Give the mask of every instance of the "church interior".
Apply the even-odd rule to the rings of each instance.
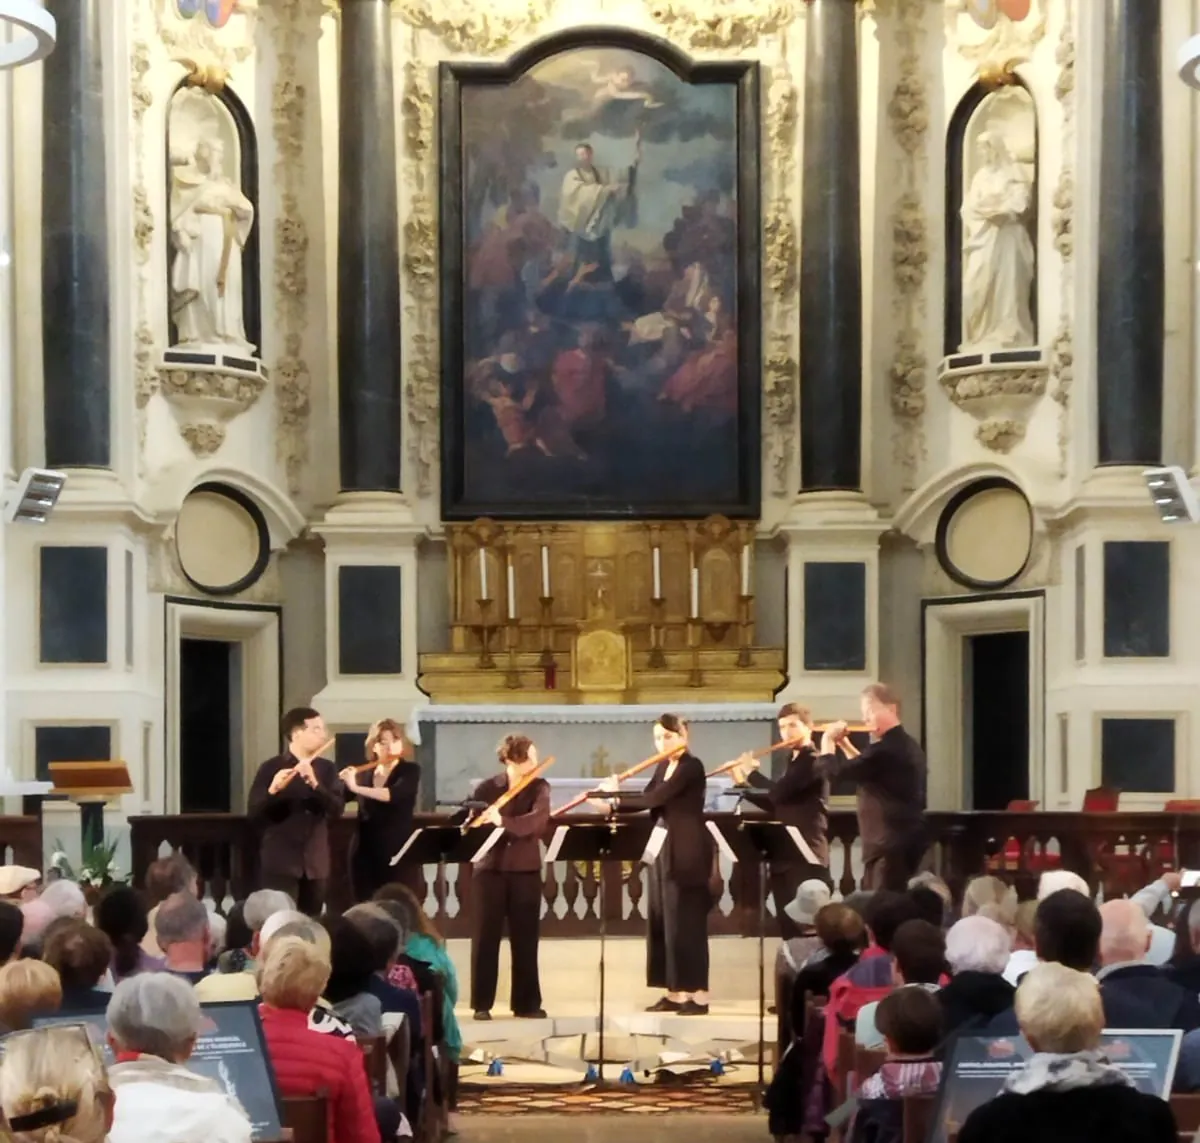
[[[1058,859],[1084,844],[1088,799],[1109,798],[1111,860],[1200,841],[1200,726],[1193,727],[1200,670],[1200,529],[1175,520],[1147,489],[1147,470],[1165,470],[1186,509],[1200,446],[1200,76],[1186,46],[1200,25],[1197,0],[323,0],[0,0],[0,318],[0,459],[9,501],[0,545],[3,823],[36,818],[40,865],[58,848],[82,859],[79,798],[29,796],[62,763],[123,763],[129,779],[89,804],[124,876],[182,845],[221,898],[241,875],[247,796],[260,761],[278,754],[280,714],[295,707],[320,711],[338,768],[361,762],[368,727],[386,717],[403,724],[421,769],[419,812],[436,816],[496,771],[496,740],[515,730],[537,741],[557,803],[657,752],[650,727],[664,710],[684,715],[707,767],[772,744],[780,704],[802,703],[819,723],[858,723],[863,688],[886,682],[928,761],[926,805],[947,855]],[[547,864],[541,956],[552,1030],[463,1029],[481,1084],[498,1054],[521,1057],[533,1084],[570,1070],[595,1028],[595,958],[608,948],[608,1004],[638,1001],[609,1066],[684,1035],[643,1019],[638,885],[605,883],[584,858]],[[746,1081],[760,1048],[756,875],[728,862],[710,931],[720,980],[703,1050]],[[839,892],[853,891],[861,869],[852,790],[833,788],[830,869]],[[429,865],[428,894],[463,958],[471,922],[458,867]],[[39,523],[13,512],[33,469],[62,485]],[[54,17],[23,59],[30,10]]]

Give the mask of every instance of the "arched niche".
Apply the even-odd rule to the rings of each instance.
[[[1037,291],[1038,175],[1038,127],[1034,98],[1020,77],[1008,72],[999,88],[977,83],[963,96],[950,120],[947,137],[946,172],[946,253],[944,354],[951,355],[1027,350],[1038,345]],[[999,213],[1007,200],[1026,201],[1020,222],[1028,238],[1029,265],[1027,295],[1024,288],[1016,291],[1022,308],[1027,307],[1028,336],[1015,336],[1010,323],[1002,337],[978,340],[970,337],[970,313],[965,313],[964,290],[969,274],[964,239],[969,235],[986,244],[1002,244],[1002,259],[983,253],[978,266],[991,265],[992,272],[1008,274],[1008,284],[993,282],[996,288],[1014,293],[1011,281],[1020,277],[1024,251],[1015,249],[1022,240],[1013,229],[997,235],[994,222],[982,225],[982,239],[964,220],[964,203],[975,222],[990,212]]]
[[[227,85],[214,92],[196,86],[186,78],[175,88],[167,108],[167,168],[165,173],[170,229],[167,256],[168,284],[172,283],[177,247],[175,235],[179,190],[196,166],[196,149],[201,143],[218,144],[223,154],[223,172],[253,207],[253,217],[242,245],[234,245],[231,256],[239,256],[242,324],[251,355],[261,355],[261,319],[259,176],[256,132],[250,114],[236,93]],[[175,288],[168,288],[168,313],[170,342],[173,347],[181,347]],[[192,180],[204,178],[197,172]]]

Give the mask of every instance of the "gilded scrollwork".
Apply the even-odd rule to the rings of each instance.
[[[304,335],[307,322],[309,237],[301,200],[304,177],[304,141],[306,126],[306,89],[300,78],[298,60],[310,11],[308,0],[280,0],[272,7],[278,22],[277,45],[277,70],[272,97],[272,121],[276,154],[275,173],[279,196],[274,228],[275,250],[273,271],[276,315],[282,351],[276,358],[273,373],[276,413],[277,454],[285,467],[289,491],[298,494],[309,455],[309,418],[311,410],[311,374],[305,358]]]
[[[1073,326],[1074,304],[1073,279],[1074,152],[1075,148],[1075,73],[1076,51],[1074,20],[1074,0],[1064,0],[1060,32],[1056,50],[1058,72],[1055,89],[1062,113],[1062,162],[1054,195],[1052,225],[1054,245],[1061,259],[1060,282],[1060,309],[1058,329],[1051,350],[1050,369],[1053,380],[1052,397],[1059,406],[1057,438],[1060,476],[1067,473],[1070,435],[1070,407],[1073,378]]]
[[[667,31],[671,40],[695,51],[742,51],[754,48],[763,38],[783,33],[797,18],[799,6],[793,2],[779,2],[748,5],[742,0],[701,0],[695,3],[673,3],[668,0],[650,3],[649,12],[652,19]]]
[[[134,279],[134,302],[137,323],[134,342],[134,398],[139,446],[138,455],[139,469],[143,464],[147,426],[145,408],[158,388],[158,377],[154,365],[154,337],[148,316],[148,297],[151,286],[151,258],[155,226],[154,213],[146,180],[145,145],[145,115],[153,105],[153,91],[147,79],[151,66],[151,45],[141,34],[145,29],[145,15],[139,11],[134,15],[134,35],[130,51],[130,105],[132,113],[132,145],[134,160],[131,197],[134,249],[137,266]]]
[[[926,404],[927,358],[922,349],[922,323],[926,310],[925,288],[929,261],[929,227],[922,196],[926,174],[929,98],[923,72],[922,55],[926,37],[926,0],[897,0],[894,13],[899,72],[887,108],[892,134],[902,155],[897,165],[899,193],[892,211],[892,249],[893,299],[899,321],[889,374],[894,431],[893,446],[905,493],[915,488],[919,464],[926,453],[922,422]]]
[[[512,11],[499,11],[493,6],[471,4],[462,0],[453,0],[449,3],[438,3],[433,0],[401,0],[393,5],[393,14],[416,31],[427,33],[435,37],[446,51],[454,54],[491,56],[509,52],[522,40],[533,34],[550,15],[554,7],[554,0],[527,0],[522,8],[514,5]]]

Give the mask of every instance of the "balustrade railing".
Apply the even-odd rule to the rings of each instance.
[[[1071,869],[1108,896],[1128,894],[1152,880],[1163,868],[1200,867],[1200,814],[1134,813],[987,812],[971,813],[930,812],[926,817],[930,841],[924,864],[944,878],[958,898],[968,878],[991,871],[1016,884],[1023,896],[1032,895],[1040,873],[1053,868]],[[134,877],[140,883],[149,864],[162,854],[178,848],[199,871],[204,895],[225,908],[258,886],[258,834],[246,817],[237,815],[136,816],[130,820]],[[600,862],[555,862],[545,866],[543,894],[546,904],[541,935],[545,938],[596,936],[603,916],[609,935],[635,935],[644,932],[645,893],[640,862],[609,861],[601,877]],[[713,875],[717,903],[710,917],[711,935],[757,935],[761,873],[756,863],[743,861],[733,864],[721,862]],[[469,863],[424,866],[424,906],[436,925],[448,938],[471,935],[471,868]],[[831,872],[839,893],[846,895],[859,887],[862,872],[855,813],[837,810],[830,815]],[[334,821],[331,834],[332,865],[328,903],[339,910],[353,903],[347,856],[356,821],[351,817]],[[19,829],[4,824],[37,819],[0,818],[0,841],[16,848]],[[445,824],[444,815],[417,815],[416,825]],[[40,825],[37,830],[37,859],[27,863],[40,866]],[[712,815],[716,821],[733,815]],[[639,828],[633,821],[621,828]]]

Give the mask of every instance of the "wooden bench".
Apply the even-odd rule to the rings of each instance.
[[[292,1132],[294,1143],[328,1143],[328,1104],[327,1091],[311,1096],[284,1097],[281,1101],[283,1125]]]

